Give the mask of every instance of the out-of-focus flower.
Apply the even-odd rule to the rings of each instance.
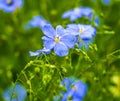
[[[34,16],[30,22],[26,25],[26,28],[34,27],[38,27],[38,28],[42,29],[43,26],[47,24],[49,24],[49,22],[43,18],[44,17],[37,15],[39,16]]]
[[[105,5],[109,5],[111,2],[111,0],[101,0],[101,2]],[[98,0],[92,0],[92,2],[96,2]]]
[[[85,96],[87,92],[87,88],[88,89],[86,84],[81,81],[81,80],[71,77],[69,78],[65,78],[61,81],[61,85],[60,86],[64,88],[65,89],[67,89],[65,91],[61,91],[58,93],[60,94],[54,97],[54,101],[70,101],[68,100],[75,101],[82,101]]]
[[[111,0],[101,0],[104,5],[109,5],[111,2]]]
[[[0,9],[6,12],[13,12],[18,8],[19,8],[23,6],[23,0],[0,0]]]
[[[92,39],[93,37],[96,33],[96,29],[90,25],[76,24],[68,24],[66,29],[66,33],[72,34],[76,36],[77,36],[78,46],[78,48],[81,48],[83,45],[87,50],[89,45],[89,44],[94,41]]]
[[[100,25],[100,18],[97,16],[95,16],[94,19],[94,26],[97,27]]]
[[[89,18],[87,19],[91,19],[93,10],[91,8],[85,7],[80,7],[78,8],[77,8],[67,11],[64,13],[63,12],[62,18],[70,18],[70,21],[74,21],[78,19],[79,18],[84,17],[82,16]]]
[[[6,90],[4,91],[2,95],[4,100],[7,101],[25,101],[27,95],[27,91],[26,90],[22,85],[18,84],[17,84],[13,86],[11,86]]]
[[[30,53],[29,51],[30,56],[38,56],[42,53],[48,54],[52,51],[51,50],[44,47],[43,49],[39,50],[38,50],[35,52],[30,51]]]
[[[68,34],[66,33],[64,28],[60,25],[57,26],[55,31],[53,27],[51,26],[53,25],[48,24],[46,25],[42,28],[43,33],[47,36],[43,36],[42,39],[44,41],[44,45],[46,48],[52,50],[50,49],[54,49],[55,54],[57,54],[59,56],[66,56],[68,53],[68,48],[73,48],[76,41],[76,37],[74,35]]]

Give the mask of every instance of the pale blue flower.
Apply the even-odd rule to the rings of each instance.
[[[42,29],[43,26],[47,24],[48,24],[50,23],[41,16],[37,15],[38,16],[34,16],[31,21],[27,24],[26,28],[34,27],[32,28],[37,27],[41,29]]]
[[[83,17],[83,16],[88,18],[91,19],[92,14],[93,10],[91,8],[85,7],[78,7],[80,8],[75,8],[71,10],[67,11],[63,13],[62,18],[70,18],[70,21],[74,21],[78,19],[79,18]]]
[[[75,101],[82,101],[85,96],[87,92],[88,88],[86,84],[80,80],[72,77],[68,78],[64,78],[61,82],[60,86],[61,86],[67,90],[63,91],[60,91],[58,95],[53,98],[54,101],[70,101],[68,100]]]
[[[29,51],[30,56],[38,56],[42,53],[48,54],[52,51],[51,50],[44,47],[43,49],[39,50],[38,50],[35,52],[30,51],[30,53]]]
[[[55,54],[59,56],[66,56],[68,53],[68,48],[73,48],[76,41],[76,37],[74,35],[68,34],[66,33],[64,28],[60,25],[57,26],[55,31],[54,28],[49,24],[45,25],[42,29],[43,33],[47,36],[43,36],[42,39],[44,41],[44,45],[46,48],[52,50],[50,49],[54,49]]]
[[[13,12],[18,8],[19,8],[23,6],[23,0],[0,0],[0,9],[6,12]]]
[[[96,33],[96,29],[90,25],[78,24],[68,24],[67,27],[66,32],[80,37],[82,40],[87,39],[91,39]]]
[[[11,86],[6,90],[3,92],[2,96],[5,101],[25,101],[27,95],[27,91],[26,90],[22,85],[18,84],[17,84],[13,86]]]
[[[96,29],[90,25],[76,24],[68,24],[66,29],[66,33],[69,33],[75,35],[77,37],[78,47],[78,48],[85,47],[85,49],[88,49],[88,46],[91,45],[89,44],[93,42],[93,36],[97,35],[96,34]]]

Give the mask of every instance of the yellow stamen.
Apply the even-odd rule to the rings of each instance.
[[[6,0],[7,4],[11,4],[12,2],[12,0]]]
[[[82,34],[83,32],[82,28],[81,30],[80,28],[79,33]]]
[[[54,41],[57,43],[60,42],[60,38],[59,37],[55,37]]]

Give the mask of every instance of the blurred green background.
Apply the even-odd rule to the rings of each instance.
[[[73,8],[81,6],[91,7],[100,16],[102,24],[97,29],[97,34],[95,38],[95,42],[93,42],[97,45],[98,51],[91,56],[96,62],[96,64],[93,69],[87,70],[84,76],[89,77],[88,83],[89,87],[89,91],[85,98],[85,101],[120,101],[120,46],[120,0],[111,0],[112,2],[108,5],[104,5],[100,0],[96,0],[96,2],[92,2],[92,0],[24,0],[24,6],[16,11],[12,13],[6,13],[1,10],[0,11],[0,94],[16,80],[17,76],[24,67],[30,60],[35,58],[29,56],[29,51],[35,51],[41,48],[43,43],[42,44],[41,37],[43,35],[42,31],[38,28],[32,28],[26,31],[24,27],[26,23],[31,20],[33,16],[37,15],[41,15],[47,20],[55,27],[57,25],[61,25],[65,26],[66,24],[71,22],[67,19],[62,19],[61,16],[64,12]],[[114,34],[109,32],[114,31]],[[88,54],[90,55],[89,51]],[[111,53],[116,52],[113,54]]]

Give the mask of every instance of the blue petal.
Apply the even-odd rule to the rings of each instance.
[[[42,29],[43,33],[47,36],[51,38],[54,38],[56,34],[56,33],[54,29],[51,24],[46,24]]]
[[[44,42],[44,47],[46,47],[48,49],[52,49],[55,45],[54,39],[50,38],[46,36],[43,36],[42,39]]]
[[[59,24],[56,28],[56,33],[59,34],[57,35],[61,37],[62,36],[66,34],[65,31],[65,29],[60,25]]]
[[[17,7],[19,7],[23,6],[24,2],[23,0],[17,0],[16,4],[17,4]],[[16,1],[16,0],[15,0],[15,1]]]
[[[18,84],[14,85],[16,86],[11,86],[6,90],[5,91],[4,93],[3,91],[3,97],[5,101],[10,101],[10,98],[11,100],[12,101],[16,101],[16,99],[19,101],[24,101],[27,95],[27,91],[26,90],[22,85]],[[12,94],[14,93],[17,95],[13,98],[11,99]]]
[[[62,99],[59,101],[68,101],[68,97],[69,98],[68,92],[64,92],[66,93],[63,93]]]
[[[71,84],[74,82],[75,78],[73,77],[69,77],[71,78],[64,78],[61,82],[61,86],[65,87],[67,91],[71,89]]]
[[[111,3],[111,0],[101,0],[103,4],[108,5]]]
[[[77,24],[69,24],[68,23],[67,28],[70,28],[74,30],[79,31],[79,28]]]
[[[100,20],[98,16],[96,16],[94,20],[94,23],[97,28],[100,24]]]
[[[13,3],[11,5],[7,5],[5,1],[1,0],[3,1],[0,0],[0,9],[4,10],[6,12],[12,12],[16,10],[16,9],[21,7],[23,4],[23,0],[13,0]]]
[[[55,96],[53,99],[53,101],[59,101],[60,100],[60,96]]]
[[[77,81],[72,84],[72,85],[76,88],[72,90],[74,91],[74,96],[77,96],[81,98],[84,98],[85,94],[86,96],[87,90],[87,85],[81,81]]]
[[[78,97],[74,97],[74,95],[72,101],[84,101],[80,98]]]
[[[5,101],[10,101],[10,94],[8,92],[10,91],[6,91],[2,94],[2,98],[3,97]]]
[[[19,100],[24,101],[27,95],[27,92],[24,87],[19,84],[17,84],[16,86],[15,84],[14,92],[15,92],[18,94],[17,98],[18,97],[18,101],[19,101]]]
[[[11,12],[15,11],[16,7],[15,9],[14,5],[10,6],[4,6],[3,10],[6,12]]]
[[[67,12],[63,13],[62,18],[66,18],[70,17],[72,11],[71,10],[69,11],[65,11]]]
[[[92,41],[90,40],[84,40],[80,42],[78,42],[78,48],[85,47],[87,50],[89,46]]]
[[[92,10],[91,8],[86,7],[82,7],[80,8],[84,17],[85,15],[87,17],[91,15],[93,11]]]
[[[61,42],[62,42],[67,46],[70,48],[73,48],[75,44],[77,41],[75,36],[73,35],[66,35],[61,38]]]
[[[36,56],[40,55],[41,51],[42,50],[37,50],[36,52],[32,52],[32,51],[29,52],[30,56]]]
[[[66,33],[69,34],[75,35],[79,35],[78,30],[79,32],[79,28],[77,24],[68,24],[66,29]]]
[[[64,56],[68,55],[68,49],[66,45],[62,43],[57,43],[54,48],[55,55],[56,54],[59,56]]]
[[[94,34],[95,36],[96,32],[95,28],[90,25],[86,25],[78,24],[79,29],[82,29],[83,30],[82,34],[79,34],[80,38],[85,39],[91,39],[93,36]]]
[[[41,48],[41,52],[46,53],[44,54],[48,54],[52,51],[51,50],[46,48],[45,46],[42,50]]]
[[[75,21],[80,17],[78,16],[74,14],[70,16],[70,21]]]

